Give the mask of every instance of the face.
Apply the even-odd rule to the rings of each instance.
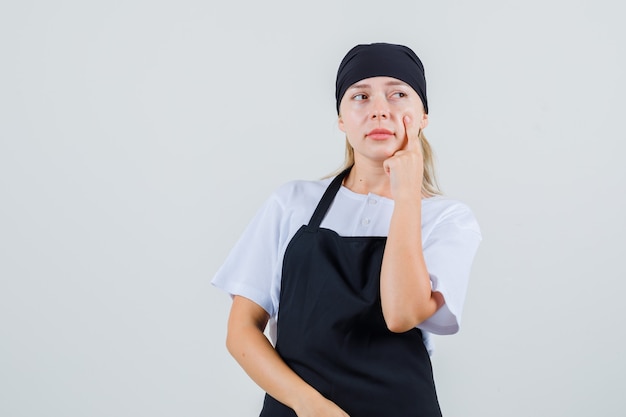
[[[428,122],[428,117],[424,112],[423,105],[419,96],[409,85],[397,79],[389,77],[373,77],[359,81],[348,88],[340,103],[339,129],[345,133],[348,140],[354,149],[355,163],[363,158],[381,162],[390,157],[398,150],[403,148],[406,144],[405,126],[403,120],[404,116],[409,116],[421,129],[425,128]]]

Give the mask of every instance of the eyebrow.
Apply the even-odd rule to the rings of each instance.
[[[408,86],[408,84],[404,82],[396,80],[392,80],[385,83],[385,86]],[[357,83],[349,87],[349,89],[371,88],[371,85],[366,83]]]

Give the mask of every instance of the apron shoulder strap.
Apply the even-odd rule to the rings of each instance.
[[[332,203],[336,194],[340,188],[343,180],[351,170],[351,167],[349,167],[334,178],[327,188],[316,208],[309,222],[308,227],[318,229],[321,223]]]

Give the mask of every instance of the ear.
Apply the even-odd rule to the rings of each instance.
[[[425,129],[428,125],[428,114],[424,113],[422,118],[420,122],[420,130],[421,130]]]
[[[338,127],[341,131],[345,133],[345,128],[343,120],[341,116],[341,114],[339,114],[338,117]]]

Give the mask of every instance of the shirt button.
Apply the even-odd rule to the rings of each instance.
[[[371,221],[367,218],[365,218],[361,221],[362,225],[364,225],[365,226],[369,224],[370,222]]]
[[[368,201],[368,202],[370,205],[374,205],[377,204],[377,200],[372,198],[371,197]]]

